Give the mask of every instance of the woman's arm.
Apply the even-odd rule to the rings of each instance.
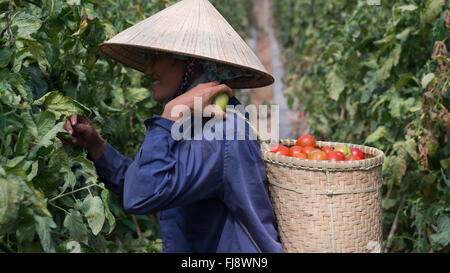
[[[145,122],[147,129],[146,138],[133,162],[129,167],[124,179],[123,194],[124,209],[129,213],[140,214],[150,213],[162,210],[191,204],[203,199],[209,198],[220,197],[223,187],[222,181],[223,171],[223,143],[216,140],[185,140],[175,141],[171,135],[171,129],[174,122],[167,119],[156,116]]]
[[[96,159],[89,154],[91,158],[89,158],[93,161],[99,176],[105,183],[106,187],[118,195],[123,196],[123,188],[125,175],[130,165],[134,160],[134,158],[128,158],[124,156],[113,147],[109,143],[105,142],[105,147],[101,155]]]
[[[134,158],[126,158],[98,135],[90,122],[79,116],[74,124],[70,123],[66,128],[74,137],[70,140],[62,140],[66,143],[74,144],[88,149],[90,159],[94,161],[97,172],[108,188],[123,197],[124,208],[127,212],[137,214],[146,214],[174,207],[186,205],[206,198],[217,197],[222,189],[222,175],[223,171],[222,146],[221,141],[189,140],[176,141],[172,137],[171,132],[173,121],[156,116],[146,121],[147,133],[143,144]],[[77,124],[83,119],[83,124]]]

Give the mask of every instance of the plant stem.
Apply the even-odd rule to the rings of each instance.
[[[406,195],[404,195],[398,208],[390,232],[388,236],[387,243],[387,245],[383,253],[385,253],[389,252],[390,249],[392,244],[392,238],[394,235],[398,224],[398,220],[399,214],[404,204],[406,199]]]
[[[68,214],[70,213],[66,210],[54,204],[50,201],[48,201],[48,205],[49,204],[54,207],[63,211],[67,214]]]
[[[122,248],[122,243],[120,239],[116,234],[114,237],[114,239],[115,241],[118,246],[120,252],[123,253],[124,253],[123,246]]]
[[[138,237],[138,239],[142,239],[142,234],[137,221],[136,217],[133,215],[131,215],[132,220],[135,226]]]
[[[77,192],[88,189],[93,186],[97,186],[97,184],[91,184],[91,185],[83,187],[73,191],[59,195],[49,200],[48,202],[51,202],[58,199],[68,195],[70,195]]]

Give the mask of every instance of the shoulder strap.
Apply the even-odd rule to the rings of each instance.
[[[261,249],[252,236],[247,228],[237,215],[230,210],[223,200],[219,199],[216,199],[221,202],[227,210],[236,220],[239,224],[250,240],[256,249],[258,253],[262,253],[262,251]]]
[[[253,238],[250,233],[246,227],[238,217],[230,211],[235,219],[236,219],[242,228],[249,238],[252,243],[255,247],[257,249],[258,253],[262,253],[261,249],[260,248],[256,242]]]

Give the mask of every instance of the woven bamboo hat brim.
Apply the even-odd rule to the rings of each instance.
[[[137,52],[144,50],[163,52],[192,57],[227,65],[233,68],[243,69],[253,75],[248,77],[240,77],[226,83],[232,88],[257,88],[272,84],[275,80],[266,70],[254,53],[245,42],[208,0],[183,0],[159,12],[116,35],[105,43],[100,44],[100,49],[111,58],[125,65],[143,72],[145,68],[145,58]]]

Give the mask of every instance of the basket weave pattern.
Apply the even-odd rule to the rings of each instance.
[[[384,155],[382,151],[369,147],[350,144],[344,144],[351,148],[360,148],[369,159],[359,161],[343,162],[337,162],[306,160],[276,155],[270,152],[267,146],[262,146],[269,186],[269,192],[274,209],[281,241],[285,252],[359,252],[381,252],[382,235],[381,216],[381,190],[382,180],[381,171]],[[318,147],[326,146],[335,147],[344,143],[324,142],[317,142]],[[281,140],[282,145],[291,146],[295,144],[295,140]]]

